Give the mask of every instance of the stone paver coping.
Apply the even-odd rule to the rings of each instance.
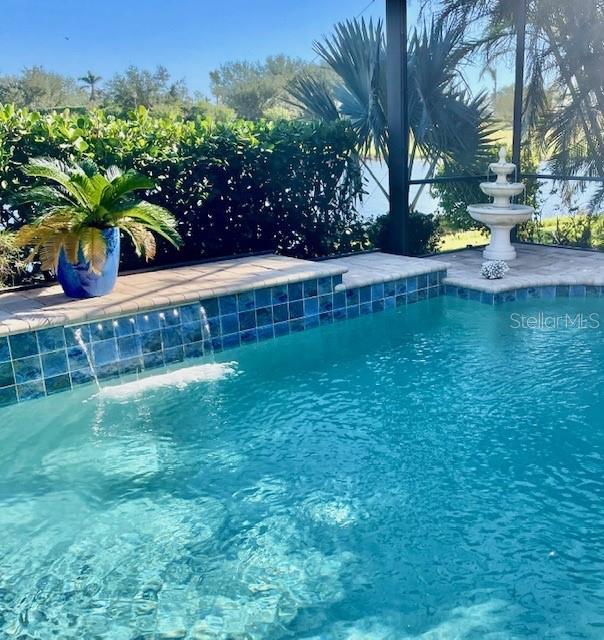
[[[517,245],[518,259],[509,263],[510,271],[502,280],[486,280],[479,275],[483,260],[481,249],[469,249],[428,258],[413,258],[376,252],[316,262],[274,255],[253,256],[120,276],[113,292],[109,296],[85,300],[75,300],[65,297],[59,285],[0,294],[0,335],[123,315],[261,288],[302,281],[321,277],[342,275],[343,281],[335,290],[364,286],[432,272],[448,270],[445,284],[494,293],[529,287],[578,284],[604,287],[604,254],[545,246]]]
[[[336,264],[344,267],[348,270],[344,273],[342,284],[335,287],[336,291],[399,279],[407,278],[422,274],[446,270],[448,263],[427,258],[415,258],[377,252],[339,258],[335,258],[325,262],[329,264]]]
[[[525,288],[558,285],[571,285],[604,286],[604,253],[576,250],[549,246],[516,244],[518,259],[507,262],[510,269],[503,279],[495,280],[488,280],[480,276],[481,265],[485,260],[480,249],[468,249],[430,258],[435,261],[448,264],[447,276],[444,280],[445,284],[492,293],[496,293]]]
[[[256,289],[329,276],[337,276],[346,272],[346,267],[334,261],[315,262],[274,255],[246,257],[120,276],[113,292],[107,296],[83,300],[76,300],[66,297],[59,285],[0,294],[0,336],[53,326],[64,325],[133,313]]]

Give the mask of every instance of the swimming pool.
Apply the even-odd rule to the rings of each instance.
[[[10,638],[331,638],[417,639],[600,638],[604,632],[603,395],[604,346],[599,320],[604,314],[603,299],[538,300],[494,307],[443,297],[226,352],[187,384],[149,385],[139,393],[128,387],[93,398],[93,387],[0,409],[0,636]]]

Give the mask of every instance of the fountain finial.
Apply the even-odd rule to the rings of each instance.
[[[500,165],[501,164],[505,164],[506,162],[507,150],[505,146],[500,147],[500,148],[498,156]]]

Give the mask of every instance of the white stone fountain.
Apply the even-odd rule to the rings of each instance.
[[[467,207],[469,215],[474,219],[488,226],[491,232],[490,244],[486,247],[483,253],[484,258],[490,260],[512,260],[516,258],[516,252],[510,241],[510,232],[516,224],[529,220],[533,213],[533,208],[529,206],[511,203],[511,198],[524,192],[525,184],[517,182],[509,182],[506,177],[516,170],[516,164],[506,162],[506,150],[503,146],[499,152],[499,161],[489,164],[489,168],[497,177],[495,181],[480,182],[480,187],[483,193],[494,198],[493,202],[484,204],[472,204]]]

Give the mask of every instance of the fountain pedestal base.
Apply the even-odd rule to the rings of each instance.
[[[515,248],[511,245],[510,235],[513,225],[505,226],[490,226],[491,236],[490,244],[483,250],[483,257],[488,260],[500,260],[507,261],[514,260],[517,256]]]
[[[471,217],[489,227],[491,234],[490,243],[483,252],[484,259],[509,261],[516,259],[516,252],[510,241],[510,232],[517,224],[529,220],[532,216],[533,210],[530,206],[512,204],[502,207],[490,204],[470,205],[467,210]]]

